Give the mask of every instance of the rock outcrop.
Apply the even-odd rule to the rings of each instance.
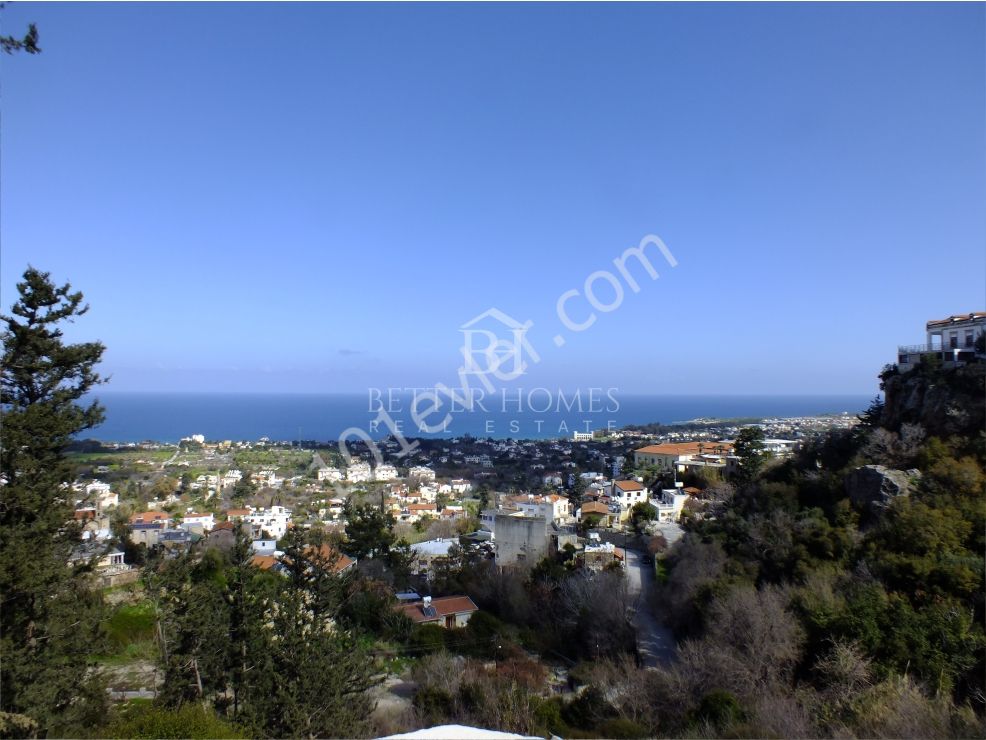
[[[855,469],[845,479],[846,492],[854,506],[873,513],[879,513],[896,497],[908,494],[913,484],[922,474],[917,470],[904,471],[888,468],[882,465],[867,465]]]
[[[925,429],[928,436],[948,437],[954,435],[974,438],[986,425],[986,364],[972,364],[964,367],[948,368],[918,366],[909,372],[901,373],[894,370],[885,371],[881,376],[885,400],[880,426],[898,432],[904,423],[918,424]]]

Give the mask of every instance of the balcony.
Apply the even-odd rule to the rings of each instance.
[[[898,354],[913,354],[936,353],[940,353],[943,347],[926,344],[919,344],[917,345],[902,345],[898,347]]]
[[[961,351],[972,351],[975,343],[969,342],[953,346],[943,346],[925,344],[913,345],[902,345],[898,347],[898,354],[922,354]]]

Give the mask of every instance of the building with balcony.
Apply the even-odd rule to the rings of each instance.
[[[974,312],[963,315],[955,315],[942,319],[928,321],[926,325],[926,344],[899,346],[897,362],[900,371],[907,371],[913,368],[925,358],[938,358],[944,363],[951,365],[972,361],[976,355],[976,344],[980,336],[986,333],[986,312]]]

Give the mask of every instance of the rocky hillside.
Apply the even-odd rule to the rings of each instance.
[[[986,428],[986,364],[975,364],[947,369],[933,363],[927,363],[903,374],[894,366],[888,367],[880,376],[882,389],[885,393],[885,402],[879,426],[898,432],[903,424],[919,424],[929,436],[948,437],[956,435],[975,438]]]

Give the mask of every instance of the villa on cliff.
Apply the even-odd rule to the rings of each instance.
[[[973,312],[968,314],[954,315],[944,319],[931,320],[926,323],[926,343],[918,345],[904,345],[898,347],[898,366],[901,371],[908,371],[920,363],[923,357],[937,357],[947,364],[958,364],[974,360],[976,353],[976,342],[986,331],[986,312]]]

